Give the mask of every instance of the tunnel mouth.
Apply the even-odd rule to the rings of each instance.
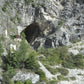
[[[41,36],[41,29],[38,23],[34,22],[33,23],[26,27],[23,32],[24,32],[26,40],[29,42],[27,43],[30,43],[31,46],[32,42],[34,42],[34,41],[37,37]]]

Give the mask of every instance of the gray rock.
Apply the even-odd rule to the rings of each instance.
[[[34,0],[35,3],[33,4],[32,2],[30,5],[26,5],[24,1],[25,0],[19,0],[21,1],[15,0],[13,1],[9,0],[10,4],[6,7],[8,8],[5,10],[9,12],[9,15],[6,11],[5,13],[1,10],[0,11],[0,16],[1,20],[0,24],[5,23],[2,25],[1,26],[0,34],[2,34],[7,27],[9,31],[8,32],[9,36],[12,32],[12,34],[20,34],[20,32],[24,30],[26,27],[35,22],[38,23],[40,29],[42,34],[41,33],[40,38],[44,38],[44,41],[39,41],[40,43],[41,44],[47,47],[55,47],[64,45],[68,45],[70,43],[69,41],[73,42],[78,39],[81,40],[82,40],[84,36],[84,34],[83,36],[84,31],[80,29],[82,28],[83,30],[84,26],[84,16],[83,12],[84,10],[83,1],[81,0],[80,2],[77,0],[71,1],[73,0],[62,0],[61,2],[58,0],[57,1],[53,0],[47,0],[49,1],[44,0],[40,0],[38,1]],[[39,36],[35,38],[33,44],[35,49],[35,45],[37,48],[35,41]],[[19,24],[18,20],[21,20]],[[8,18],[8,22],[7,20],[6,18]],[[21,19],[16,19],[19,18]],[[18,27],[18,32],[17,30]],[[7,25],[8,23],[8,27]],[[14,31],[11,31],[12,30]],[[46,39],[47,38],[49,39]]]
[[[70,41],[73,43],[77,42],[79,39],[77,35],[73,35],[70,37]]]
[[[35,74],[36,73],[32,73],[28,72],[30,73],[26,72],[28,73],[24,72],[24,73],[21,71],[20,71],[11,79],[14,80],[19,80],[23,81],[28,80],[32,80],[30,81],[34,84],[40,80],[39,75]]]

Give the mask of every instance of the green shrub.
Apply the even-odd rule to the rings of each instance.
[[[64,76],[60,75],[56,77],[59,79],[57,80],[64,80]]]
[[[40,75],[40,80],[42,81],[46,81],[46,77],[44,72],[40,69],[38,69],[35,73],[39,75]]]
[[[78,39],[73,42],[76,43],[82,40]]]
[[[19,64],[18,65],[18,61],[16,53],[12,53],[9,51],[7,56],[5,56],[3,62],[2,66],[4,70],[8,70],[9,66],[15,68],[17,68]]]
[[[84,68],[84,57],[80,54],[74,56],[72,53],[71,55],[67,55],[66,59],[62,62],[62,64],[64,67],[71,68]]]
[[[28,59],[25,61],[25,68],[33,70],[37,70],[39,68],[39,64],[37,62],[35,56],[36,58],[36,53],[35,52],[31,52],[29,55]]]
[[[10,35],[10,38],[13,39],[15,38],[14,35]]]
[[[6,74],[1,75],[3,76],[2,84],[11,84],[11,81],[8,75]]]
[[[3,73],[5,74],[3,75],[7,75],[10,79],[11,78],[16,74],[16,71],[13,69],[14,68],[9,66],[7,71]]]
[[[71,80],[75,80],[77,79],[73,76],[74,77],[70,77]]]
[[[4,70],[8,70],[8,68],[9,66],[15,68],[23,68],[30,69],[34,71],[36,71],[39,67],[39,65],[36,60],[37,53],[35,51],[31,50],[30,46],[28,45],[27,44],[24,39],[23,41],[22,39],[19,51],[13,51],[13,53],[11,53],[9,49],[7,56],[4,56],[3,63],[3,68]]]
[[[68,75],[69,71],[67,69],[63,68],[57,68],[58,70],[58,72],[62,73],[60,74],[65,76]]]
[[[45,60],[46,59],[45,63],[46,61],[45,65],[47,63],[50,65],[60,64],[61,62],[60,58],[59,57],[59,53],[56,53],[58,52],[53,49],[45,49],[40,52],[40,53],[45,55],[43,56],[46,56]]]
[[[10,19],[14,24],[15,22],[15,17],[10,17]]]
[[[69,80],[69,79],[63,76],[63,75],[59,75],[57,76],[58,80]]]
[[[68,75],[69,71],[67,69],[63,68],[55,68],[57,69],[52,68],[47,65],[44,66],[54,75],[58,72],[62,74],[61,75],[65,76]]]
[[[24,31],[24,30],[20,33],[22,37],[22,38],[26,38]]]
[[[31,84],[33,83],[29,80],[26,80],[24,84]]]
[[[11,84],[15,84],[14,81],[11,81]]]
[[[17,80],[15,84],[24,84],[24,83],[18,80],[18,82]]]
[[[75,55],[73,59],[74,59],[74,63],[75,67],[80,68],[84,68],[84,56],[80,54],[76,54],[78,55]]]
[[[17,17],[17,20],[20,25],[21,22],[21,18]]]
[[[54,75],[58,72],[58,69],[54,69],[50,67],[47,65],[44,66]]]
[[[44,61],[43,60],[43,64],[45,61],[45,64],[52,65],[54,65],[61,64],[64,58],[64,57],[67,53],[67,48],[65,47],[60,47],[56,48],[52,48],[54,49],[50,48],[48,49],[44,49],[41,51],[40,49],[39,53],[44,55],[46,57]],[[41,58],[40,60],[42,61]]]
[[[5,1],[5,3],[2,8],[2,11],[6,12],[6,9],[9,4],[10,4],[9,1]]]
[[[80,76],[84,74],[80,73],[76,74],[79,75],[80,75]]]
[[[58,22],[58,26],[60,27],[65,23],[63,22],[65,21],[61,20],[59,21]]]
[[[17,53],[17,57],[19,64],[19,68],[24,68],[25,66],[25,62],[28,58],[28,54],[31,52],[28,52],[28,49],[30,49],[30,47],[26,42],[24,38],[23,39],[20,44],[19,51]]]
[[[6,7],[4,7],[3,6],[2,11],[6,12]]]
[[[39,54],[42,54],[46,57],[44,58],[40,58],[39,60],[45,65],[53,65],[51,66],[55,65],[60,64],[64,67],[73,69],[71,68],[84,68],[84,56],[80,54],[76,55],[75,55],[68,53],[67,48],[68,47],[63,46],[61,47],[51,49],[53,48],[45,49],[43,49],[39,51]],[[49,68],[49,67],[48,66],[48,68]],[[50,71],[51,71],[51,70],[50,69]],[[53,71],[53,70],[52,69],[52,71]]]

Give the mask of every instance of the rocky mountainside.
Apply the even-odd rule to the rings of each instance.
[[[48,1],[42,0],[35,0],[31,2],[30,1],[30,5],[28,4],[23,0],[14,0],[16,1],[11,0],[7,0],[6,2],[2,1],[0,2],[4,4],[0,6],[1,10],[1,15],[0,13],[1,22],[1,33],[4,32],[7,28],[8,26],[8,35],[11,35],[18,34],[24,30],[25,30],[26,38],[31,44],[34,48],[38,48],[39,46],[50,47],[54,47],[64,45],[69,45],[74,42],[80,40],[82,40],[84,36],[84,28],[84,4],[83,0],[80,1],[80,2],[76,0],[72,1],[73,0],[46,0]],[[2,24],[3,23],[4,21],[4,24]],[[35,25],[35,29],[34,27]]]
[[[55,48],[61,46],[67,46],[68,48],[68,52],[72,52],[75,56],[76,55],[80,52],[83,56],[84,54],[84,17],[84,0],[0,0],[0,36],[3,37],[4,40],[2,44],[3,44],[4,52],[3,54],[6,55],[8,49],[13,47],[15,49],[13,50],[18,50],[18,49],[20,45],[18,41],[21,41],[20,35],[24,32],[26,40],[32,47],[34,49],[37,51],[43,48]],[[81,81],[80,83],[76,81],[72,83],[63,82],[61,83],[61,82],[58,84],[83,84],[84,83],[84,81],[83,79],[83,83]],[[16,39],[12,40],[12,36],[15,36]],[[79,79],[79,81],[81,77],[82,78],[81,76]],[[78,71],[81,72],[83,71]],[[77,75],[76,77],[78,77]]]

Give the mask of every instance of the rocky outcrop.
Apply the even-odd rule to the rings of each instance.
[[[38,38],[42,39],[44,39],[40,41],[40,45],[38,46],[44,46],[45,48],[49,47],[53,47],[65,45],[70,45],[70,42],[77,42],[75,41],[84,39],[84,8],[84,4],[83,0],[80,1],[80,2],[77,0],[46,0],[34,0],[34,1],[30,3],[30,5],[27,4],[26,5],[24,0],[17,0],[11,1],[9,0],[9,4],[6,5],[6,12],[1,11],[3,17],[0,18],[2,19],[1,21],[2,23],[4,18],[8,18],[5,22],[5,19],[4,22],[5,24],[0,27],[2,28],[1,31],[3,31],[2,29],[4,29],[8,27],[8,29],[10,32],[8,32],[9,36],[11,34],[19,34],[24,30],[28,30],[29,27],[35,23],[39,25],[40,35],[39,32],[35,33],[36,31],[37,26],[32,26],[31,30],[32,29],[33,29],[31,33],[33,33],[33,34],[26,33],[26,37],[28,41],[31,45],[35,48],[36,41],[38,44]],[[30,39],[31,37],[32,41],[28,40],[28,39]],[[13,28],[14,31],[11,31],[12,28]],[[11,27],[10,29],[9,27],[10,25]],[[4,7],[4,6],[5,5],[1,6]],[[29,32],[31,31],[26,31]],[[8,12],[10,13],[7,13]],[[6,25],[8,26],[5,26]]]
[[[26,72],[18,71],[18,73],[11,79],[15,81],[19,80],[23,81],[28,80],[32,80],[30,81],[34,84],[40,80],[39,75],[35,74],[36,73],[32,73],[28,72],[30,73]]]
[[[84,75],[84,71],[80,69],[68,69],[69,71],[68,77],[75,77],[76,79],[75,80],[63,81],[62,81],[57,84],[83,84],[84,82],[84,77],[83,73]]]

